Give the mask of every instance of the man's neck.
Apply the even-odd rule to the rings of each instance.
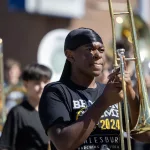
[[[84,76],[86,75],[82,76],[81,74],[81,76],[74,74],[72,74],[71,79],[75,84],[85,87],[92,88],[96,88],[97,84],[96,86],[95,78],[89,78]]]
[[[12,79],[8,82],[12,85],[17,85],[19,82],[19,80],[17,79]]]
[[[36,101],[38,100],[33,100],[33,98],[29,97],[28,96],[28,101],[31,106],[37,111],[38,111],[39,102]]]

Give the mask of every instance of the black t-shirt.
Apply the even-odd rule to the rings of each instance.
[[[48,144],[48,138],[41,123],[39,116],[39,113],[29,104],[27,100],[26,100],[19,105],[14,107],[9,113],[7,117],[7,119],[3,129],[1,138],[0,139],[0,148],[2,148],[12,150],[47,150]]]
[[[68,82],[64,84],[60,82],[58,82],[52,83],[46,86],[44,90],[40,101],[39,110],[40,118],[43,125],[46,131],[47,131],[49,127],[59,122],[66,122],[71,123],[75,121],[81,116],[85,113],[89,106],[91,106],[99,97],[102,93],[105,87],[105,85],[97,82],[97,88],[94,89],[90,88],[85,88],[77,85],[72,82],[73,81],[68,80]],[[80,150],[107,150],[105,149],[110,150],[108,149],[115,150],[119,150],[120,148],[120,138],[119,131],[120,127],[119,120],[118,103],[117,105],[110,106],[104,113],[101,117],[95,128],[91,134],[85,142],[77,149]],[[52,150],[56,149],[52,143]]]

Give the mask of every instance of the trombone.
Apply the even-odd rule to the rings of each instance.
[[[124,110],[126,126],[127,138],[127,144],[128,150],[131,150],[131,144],[130,135],[133,134],[139,134],[150,130],[150,107],[149,100],[145,83],[144,77],[143,75],[141,62],[140,58],[140,54],[138,48],[137,38],[134,20],[133,13],[130,0],[126,0],[127,7],[127,11],[125,12],[114,12],[113,9],[112,1],[110,0],[108,0],[109,5],[109,9],[111,21],[112,28],[113,42],[113,55],[114,59],[113,61],[114,69],[117,69],[119,65],[118,64],[118,59],[120,62],[120,67],[122,78],[122,84],[124,99]],[[139,114],[137,122],[135,126],[131,131],[130,129],[129,120],[128,105],[127,101],[126,84],[124,78],[124,59],[123,61],[125,51],[124,49],[120,49],[116,50],[116,45],[115,18],[116,15],[127,15],[129,16],[131,29],[132,37],[134,52],[134,58],[125,58],[126,61],[134,61],[135,63],[136,72],[138,89],[139,93],[139,101],[140,103]],[[124,144],[124,135],[122,119],[122,112],[121,105],[119,102],[119,107],[120,127],[121,145],[121,149],[123,150],[125,149]],[[118,52],[118,56],[117,55]]]

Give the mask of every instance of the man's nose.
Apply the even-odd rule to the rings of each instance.
[[[98,59],[102,58],[102,54],[98,51],[100,50],[95,50],[93,55],[94,59]]]

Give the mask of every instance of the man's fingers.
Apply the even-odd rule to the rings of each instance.
[[[115,76],[119,74],[120,70],[120,68],[117,68],[115,71],[108,76],[108,79],[114,78]]]

